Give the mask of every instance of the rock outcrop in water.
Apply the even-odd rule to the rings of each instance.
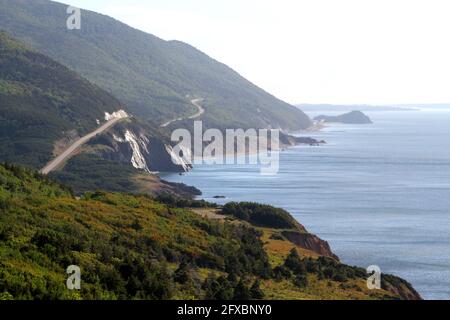
[[[291,135],[283,133],[281,133],[280,136],[280,143],[281,147],[287,147],[299,145],[303,145],[318,146],[327,143],[323,140],[319,140],[309,137],[298,137]]]
[[[321,115],[317,117],[314,118],[315,121],[326,122],[342,123],[349,124],[371,124],[373,123],[371,119],[361,111],[353,111],[348,113],[337,116],[331,116]]]

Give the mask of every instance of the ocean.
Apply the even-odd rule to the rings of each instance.
[[[311,232],[328,241],[334,251],[344,263],[365,268],[371,265],[378,265],[383,272],[400,276],[410,282],[425,299],[450,299],[450,109],[423,109],[418,110],[365,112],[374,120],[374,125],[355,125],[333,124],[319,132],[304,135],[326,140],[328,144],[320,147],[300,146],[291,148],[281,153],[279,174],[275,176],[262,176],[258,167],[253,165],[197,165],[192,172],[182,176],[175,174],[161,174],[164,179],[196,186],[203,192],[203,199],[219,203],[234,201],[254,201],[273,205],[286,209]],[[225,196],[227,199],[214,199],[214,196]]]

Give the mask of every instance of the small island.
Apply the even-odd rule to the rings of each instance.
[[[371,119],[361,111],[353,111],[348,113],[337,116],[331,116],[321,115],[317,117],[314,118],[315,121],[333,123],[355,124],[371,124],[373,123]]]

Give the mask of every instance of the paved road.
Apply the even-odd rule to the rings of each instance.
[[[47,164],[40,172],[45,175],[49,174],[51,172],[71,157],[77,149],[83,145],[96,136],[104,132],[115,125],[118,122],[128,117],[118,117],[110,120],[94,131],[76,141],[69,147],[60,155]]]
[[[166,127],[175,122],[176,122],[188,119],[195,119],[201,116],[205,111],[205,110],[199,103],[204,100],[202,99],[195,99],[191,100],[191,102],[198,110],[198,112],[191,116],[186,117],[182,117],[175,119],[169,121],[160,126],[162,127]]]

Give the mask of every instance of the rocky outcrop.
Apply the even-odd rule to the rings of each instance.
[[[386,290],[398,296],[403,300],[422,300],[422,298],[418,292],[414,289],[412,285],[405,280],[393,275],[383,274],[382,277],[382,289]]]
[[[202,193],[198,188],[181,183],[177,183],[169,182],[164,180],[160,180],[163,186],[167,186],[166,188],[162,188],[160,193],[158,194],[170,194],[174,196],[181,197],[189,199],[193,199],[198,196],[202,196]]]
[[[318,146],[327,143],[323,140],[318,140],[313,138],[307,137],[299,137],[283,133],[280,133],[280,143],[281,147],[289,147],[299,145],[303,145]]]
[[[339,257],[333,253],[328,242],[321,239],[315,235],[294,230],[292,231],[284,231],[281,233],[284,238],[301,248],[314,252],[320,255],[334,259],[339,262]],[[382,274],[382,289],[392,293],[396,296],[403,300],[422,300],[422,298],[418,292],[414,289],[412,285],[405,280],[395,276],[387,274]]]
[[[176,156],[169,141],[162,136],[157,134],[153,134],[144,126],[132,121],[126,124],[116,126],[115,128],[91,141],[89,144],[95,148],[95,152],[103,158],[132,166],[137,169],[150,173],[159,172],[185,172],[192,169],[192,165],[181,158]]]
[[[317,117],[314,118],[315,121],[323,122],[351,124],[371,124],[373,123],[371,119],[361,111],[352,111],[352,112],[344,114],[337,116],[331,116],[321,115]]]
[[[333,253],[328,242],[321,239],[315,235],[308,233],[304,233],[296,231],[283,231],[282,234],[286,239],[298,246],[304,249],[312,251],[318,254],[323,256],[332,258],[339,261],[339,257]]]

